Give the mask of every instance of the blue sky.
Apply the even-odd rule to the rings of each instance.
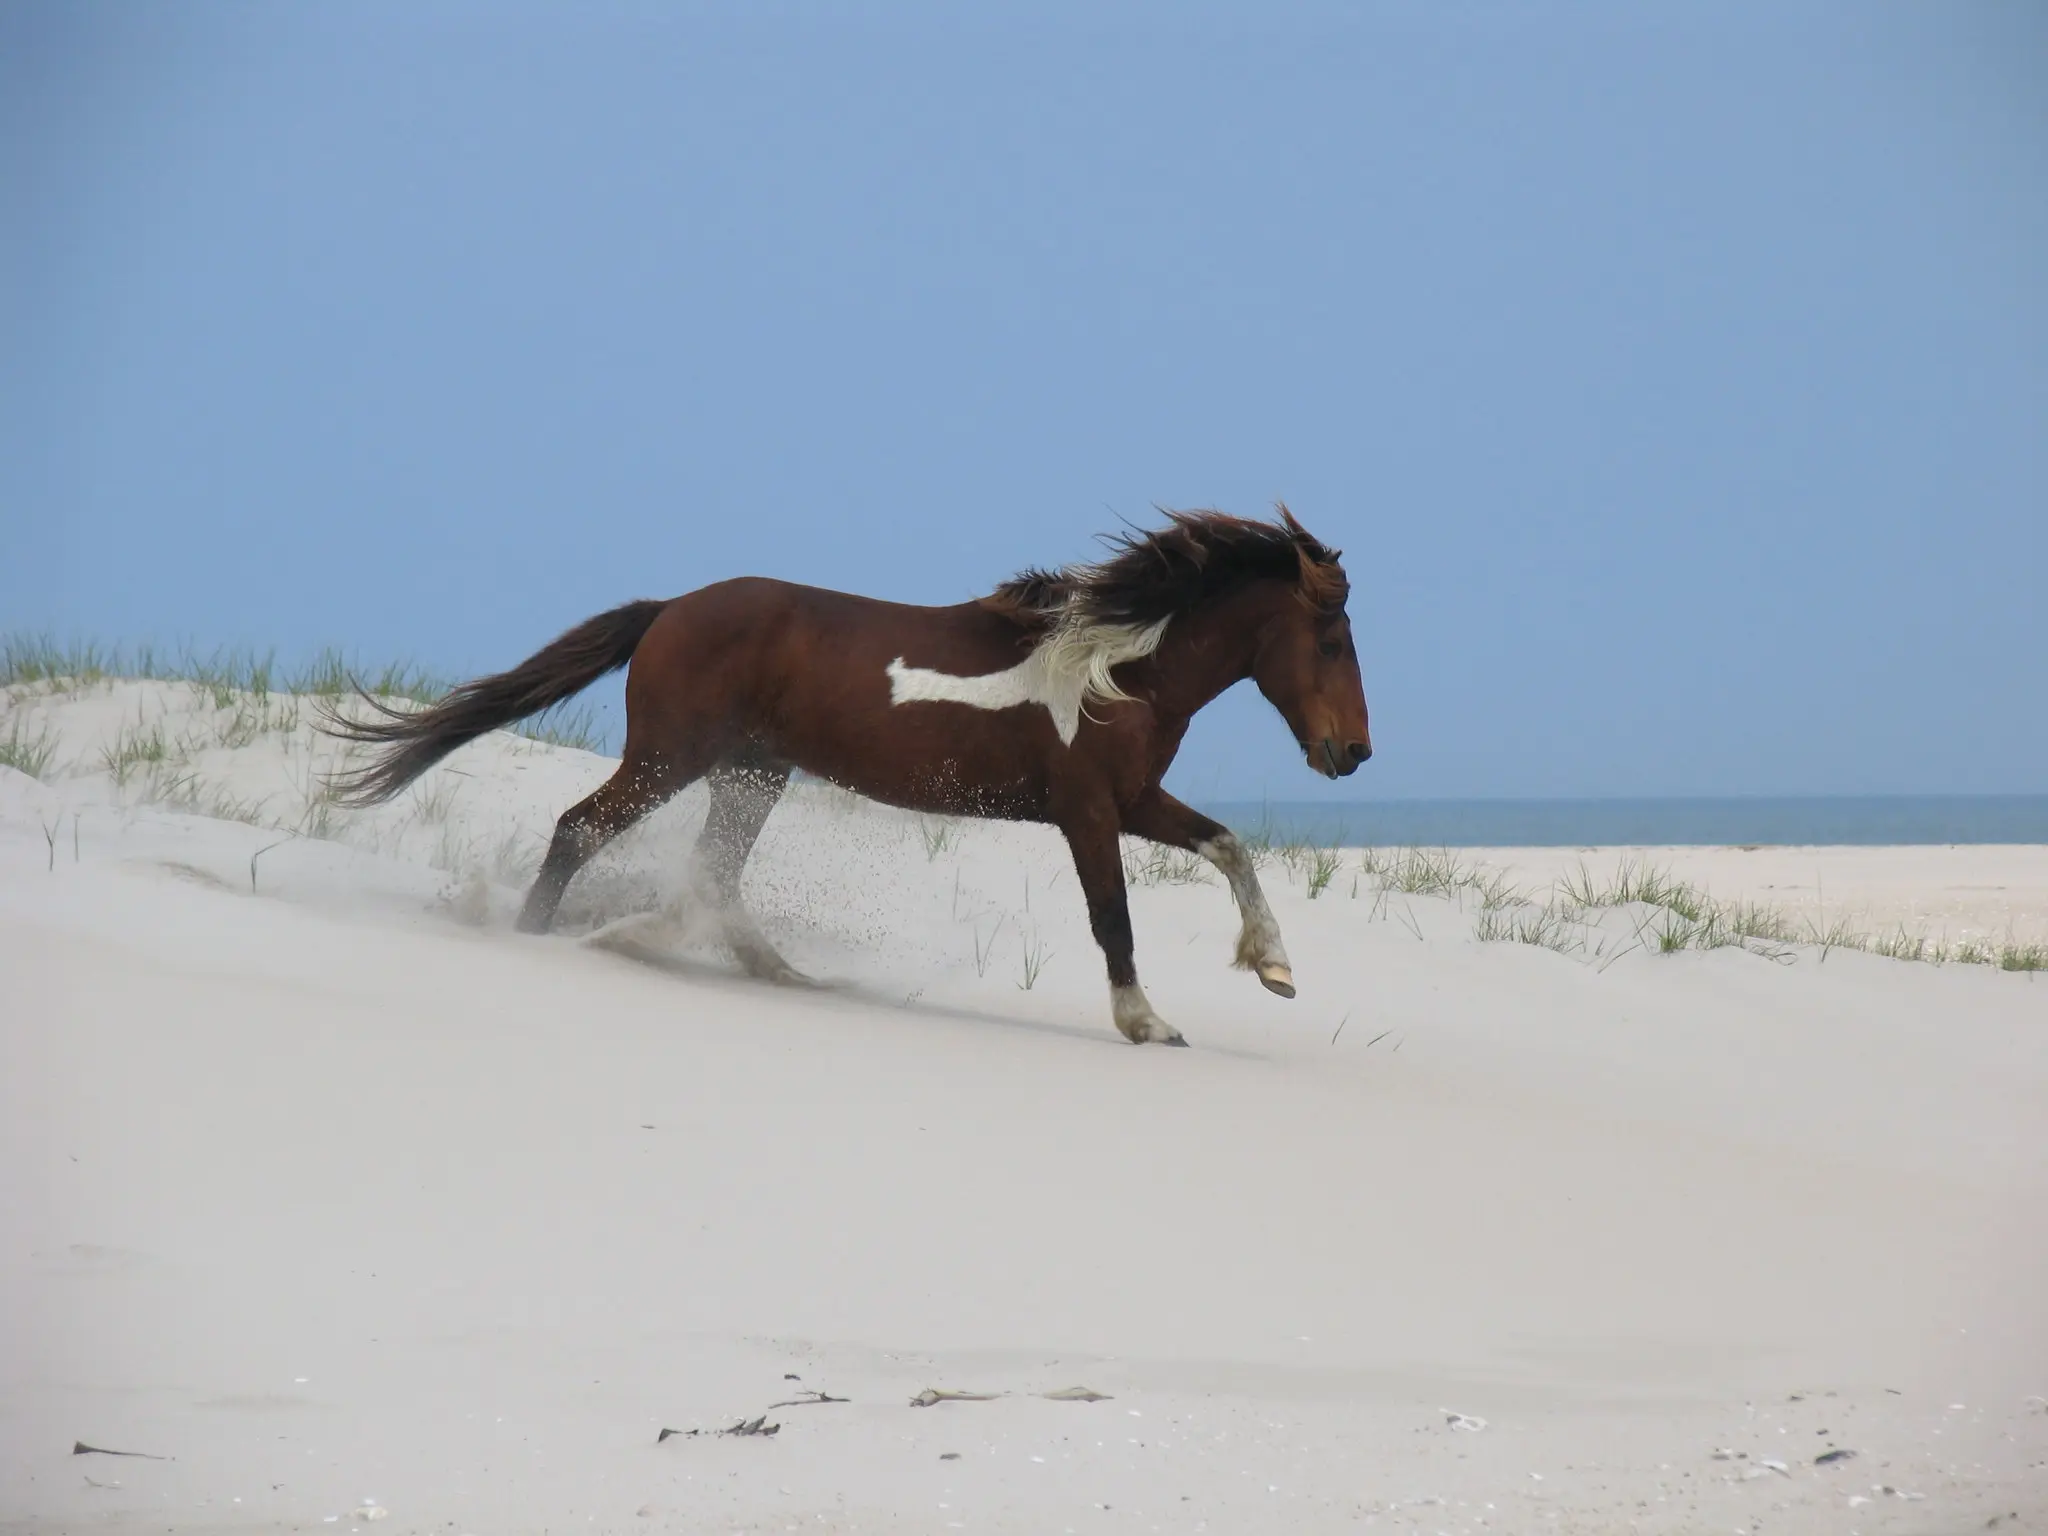
[[[1171,782],[1194,798],[2048,791],[2048,9],[2026,6],[763,6],[423,4],[6,4],[0,33],[0,628],[304,652],[329,642],[462,674],[506,665],[596,608],[755,572],[927,603],[973,596],[1017,566],[1087,556],[1091,534],[1165,503],[1257,512],[1279,496],[1347,556],[1379,756],[1343,786],[1321,787],[1257,696],[1233,692],[1199,721]]]

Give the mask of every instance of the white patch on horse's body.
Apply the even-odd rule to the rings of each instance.
[[[1024,660],[1003,672],[965,677],[907,665],[900,656],[887,665],[892,705],[920,702],[950,702],[990,711],[1032,704],[1045,706],[1063,744],[1072,745],[1088,702],[1110,702],[1127,697],[1110,676],[1113,667],[1154,653],[1168,621],[1145,626],[1098,625],[1057,622]]]
[[[1249,855],[1234,834],[1226,831],[1209,841],[1195,844],[1195,850],[1226,876],[1241,913],[1242,926],[1234,963],[1241,968],[1255,970],[1266,987],[1288,997],[1294,995],[1291,966],[1282,941],[1279,927],[1260,886]]]

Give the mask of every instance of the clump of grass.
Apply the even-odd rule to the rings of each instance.
[[[0,738],[0,764],[40,780],[50,767],[55,755],[57,740],[51,728],[45,723],[31,733],[24,718],[16,717],[10,724],[7,734]]]
[[[957,848],[960,834],[957,825],[949,818],[924,816],[920,815],[915,819],[927,856],[928,862],[935,861],[939,854]]]
[[[1999,969],[2010,972],[2036,972],[2048,970],[2048,943],[2021,943],[2009,941],[1999,947],[1995,960]]]
[[[249,799],[234,795],[224,787],[209,783],[193,772],[157,762],[145,776],[142,796],[145,801],[175,811],[267,828],[278,826],[267,814],[269,798]]]
[[[1344,863],[1341,853],[1333,848],[1319,848],[1311,851],[1306,878],[1307,896],[1312,900],[1317,899],[1329,885]]]
[[[342,810],[333,800],[330,792],[323,787],[316,795],[308,799],[295,830],[310,838],[318,840],[331,840],[338,829]]]
[[[516,734],[547,744],[593,752],[601,751],[606,742],[591,706],[564,701],[512,727]]]
[[[1139,839],[1126,839],[1122,851],[1123,866],[1127,885],[1173,885],[1206,884],[1210,881],[1211,865],[1197,853]]]
[[[424,704],[434,702],[449,692],[449,682],[409,662],[391,663],[374,672],[358,669],[342,651],[331,647],[321,651],[287,678],[286,689],[293,694],[332,699],[352,696],[358,689],[379,700],[404,699]]]
[[[229,748],[241,748],[270,733],[288,734],[296,730],[300,722],[299,700],[288,695],[284,702],[274,703],[267,694],[238,693],[230,694],[227,704],[217,704],[217,712],[212,728],[216,745]]]
[[[978,920],[973,926],[974,961],[978,978],[984,976],[993,952],[995,940],[1002,928],[1005,919],[1005,915],[999,915],[985,945],[981,937]]]
[[[1499,905],[1511,898],[1503,876],[1464,863],[1448,848],[1405,847],[1397,849],[1363,849],[1360,856],[1361,869],[1382,887],[1408,895],[1457,899],[1468,891],[1479,895],[1483,905]]]
[[[1789,924],[1771,909],[1737,903],[1726,907],[1709,902],[1695,914],[1666,906],[1648,931],[1658,953],[1669,953],[1687,949],[1704,950],[1742,948],[1776,961],[1789,962],[1794,956]]]
[[[1691,922],[1702,922],[1715,905],[1705,890],[1675,878],[1667,871],[1645,861],[1624,858],[1611,882],[1602,886],[1583,862],[1556,882],[1556,893],[1571,905],[1582,908],[1599,908],[1638,904],[1659,907],[1676,913]]]
[[[450,775],[444,772],[431,775],[429,779],[416,782],[409,791],[416,817],[424,824],[440,824],[448,819],[460,786]]]
[[[1042,940],[1036,933],[1023,948],[1021,954],[1022,978],[1019,983],[1020,989],[1028,991],[1033,989],[1051,955],[1046,949]]]
[[[1474,929],[1475,937],[1483,942],[1516,942],[1545,948],[1561,954],[1570,954],[1585,950],[1585,939],[1571,913],[1553,904],[1535,905],[1499,903],[1482,907]]]
[[[1872,937],[1868,943],[1868,952],[1887,958],[1911,961],[1925,961],[1931,959],[1930,942],[1925,935],[1909,934],[1902,924],[1893,934]]]
[[[1383,888],[1409,895],[1448,896],[1455,890],[1460,869],[1454,857],[1447,850],[1427,851],[1417,847],[1387,851],[1368,849],[1361,857],[1362,866]]]
[[[1236,834],[1239,842],[1255,870],[1261,869],[1274,858],[1277,834],[1268,815],[1263,815],[1257,826]]]
[[[146,728],[139,722],[135,726],[122,728],[111,742],[101,748],[102,765],[117,787],[125,787],[136,771],[156,772],[182,755],[167,737],[161,722]]]
[[[1716,906],[1714,910],[1721,922],[1742,940],[1774,945],[1798,943],[1800,936],[1793,923],[1781,912],[1763,903],[1738,901]]]
[[[49,635],[11,634],[0,640],[0,686],[88,684],[104,679],[117,666],[117,657],[95,643],[60,644]]]
[[[222,649],[203,656],[189,650],[183,653],[170,673],[188,684],[202,697],[210,697],[216,709],[224,710],[241,705],[243,695],[265,700],[271,691],[274,677],[274,653],[259,654],[248,650]]]

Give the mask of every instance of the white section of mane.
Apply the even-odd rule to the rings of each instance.
[[[1002,672],[966,677],[908,666],[900,656],[888,665],[892,706],[915,702],[952,702],[990,711],[1037,703],[1047,708],[1062,742],[1071,746],[1088,702],[1113,702],[1127,697],[1111,677],[1113,667],[1154,653],[1170,620],[1162,619],[1146,626],[1099,624],[1064,617],[1055,622],[1025,660]]]

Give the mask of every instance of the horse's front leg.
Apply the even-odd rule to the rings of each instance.
[[[1087,903],[1091,929],[1106,958],[1114,1024],[1130,1042],[1186,1046],[1184,1037],[1155,1013],[1138,981],[1134,960],[1134,943],[1118,840],[1118,821],[1114,806],[1107,801],[1060,818]]]
[[[1296,995],[1291,966],[1276,921],[1257,878],[1249,853],[1229,829],[1156,787],[1132,805],[1122,816],[1124,832],[1202,855],[1225,876],[1241,914],[1241,930],[1233,962],[1237,967],[1254,971],[1269,990],[1288,999]]]

